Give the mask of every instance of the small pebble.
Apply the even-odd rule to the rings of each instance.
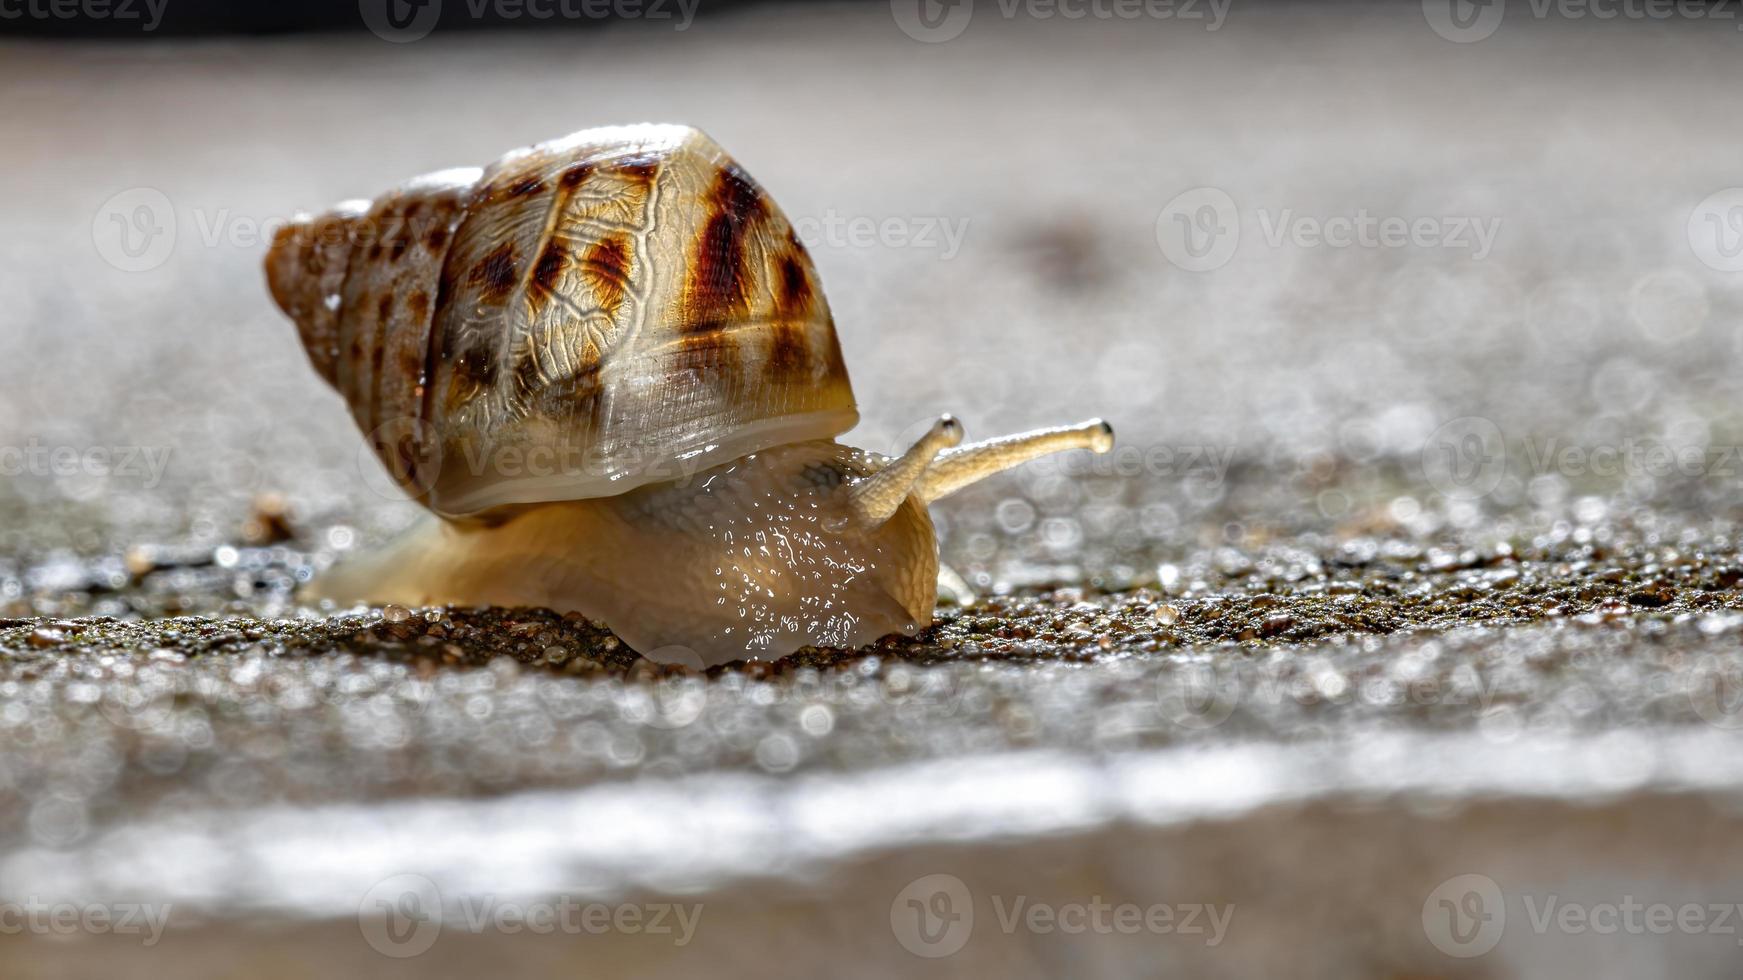
[[[67,638],[66,634],[56,629],[44,627],[32,631],[29,635],[28,641],[33,646],[39,648],[45,648],[57,646],[65,642]]]

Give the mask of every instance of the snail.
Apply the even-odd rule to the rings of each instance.
[[[273,301],[293,320],[312,366],[341,396],[389,475],[430,514],[383,550],[346,559],[315,578],[308,595],[341,603],[543,606],[600,621],[649,658],[706,666],[747,658],[782,656],[806,645],[852,648],[932,622],[939,561],[928,504],[977,480],[1043,455],[1074,448],[1108,451],[1113,431],[1100,420],[961,446],[962,426],[945,414],[908,449],[894,458],[837,443],[859,418],[834,325],[810,257],[777,205],[711,138],[688,126],[642,125],[588,130],[508,154],[484,169],[450,170],[416,179],[370,202],[347,202],[320,216],[301,215],[277,231],[264,264]]]

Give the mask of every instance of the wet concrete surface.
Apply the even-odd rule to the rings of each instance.
[[[199,977],[358,971],[411,976],[514,967],[605,974],[767,973],[772,955],[803,972],[1054,975],[1729,976],[1741,954],[1721,924],[1604,932],[1541,916],[1543,904],[1717,906],[1743,898],[1738,731],[1743,731],[1743,557],[1739,557],[1739,275],[1706,263],[1687,229],[1743,151],[1715,81],[1737,80],[1736,38],[1701,24],[1512,23],[1481,45],[1445,42],[1410,8],[1317,20],[1278,6],[1234,12],[1224,27],[981,19],[951,44],[916,45],[877,6],[722,17],[681,36],[432,38],[406,47],[346,39],[189,43],[175,49],[7,47],[0,76],[23,139],[0,148],[7,260],[0,328],[28,356],[0,363],[0,442],[9,450],[169,450],[160,471],[15,472],[0,490],[0,900],[172,905],[161,943],[116,934],[0,939],[5,974],[46,978],[150,967]],[[960,250],[813,242],[867,421],[848,441],[890,450],[941,409],[963,416],[973,436],[1103,414],[1129,452],[1040,463],[938,506],[946,581],[935,626],[915,638],[693,673],[647,664],[600,626],[542,610],[338,609],[299,605],[295,587],[410,519],[271,308],[240,227],[580,127],[647,117],[696,122],[734,151],[794,216],[967,222]],[[466,899],[703,903],[694,944],[621,929],[578,937],[465,926]],[[1493,249],[1318,247],[1266,239],[1283,210],[1320,218],[1356,212],[1500,221]],[[1007,900],[1232,906],[1227,936],[1001,928]],[[1209,184],[1239,203],[1242,244],[1225,267],[1189,274],[1157,240],[1175,194]],[[178,219],[175,253],[143,273],[114,269],[92,227],[112,196],[139,186],[163,190]],[[431,884],[448,925],[417,955],[371,934],[371,898],[398,899]],[[901,918],[937,875],[953,876],[976,915],[973,937],[932,941]]]

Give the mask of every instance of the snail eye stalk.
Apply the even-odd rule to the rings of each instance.
[[[982,441],[943,452],[927,467],[915,490],[923,500],[930,503],[987,477],[1043,456],[1074,449],[1087,448],[1099,454],[1108,452],[1113,447],[1113,429],[1104,420],[1094,419],[1077,425],[1039,430]]]
[[[961,423],[946,413],[904,454],[889,461],[877,472],[844,487],[849,505],[862,526],[873,527],[880,525],[891,517],[924,477],[927,468],[941,452],[960,443],[963,433]]]

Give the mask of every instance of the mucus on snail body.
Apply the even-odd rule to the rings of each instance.
[[[590,130],[509,154],[487,168],[433,173],[369,202],[349,202],[281,228],[265,263],[272,296],[295,323],[313,366],[340,393],[389,474],[433,516],[381,551],[345,561],[312,584],[312,596],[343,602],[545,606],[602,621],[642,654],[705,665],[786,654],[803,645],[853,647],[930,623],[939,568],[928,503],[984,477],[1046,454],[1073,448],[1110,449],[1113,432],[1100,420],[961,446],[962,427],[946,414],[907,451],[893,458],[836,443],[859,417],[829,310],[811,260],[779,208],[713,140],[689,126],[641,125]]]

